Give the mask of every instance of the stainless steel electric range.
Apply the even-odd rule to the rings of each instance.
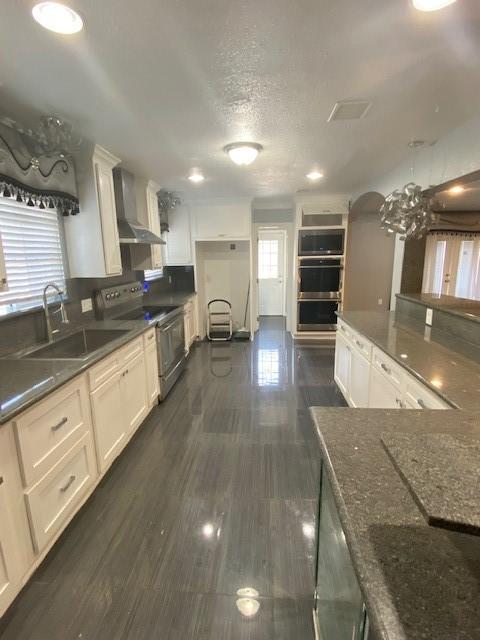
[[[164,399],[185,368],[185,343],[183,306],[143,305],[143,287],[141,282],[132,282],[130,283],[106,288],[99,290],[95,293],[95,310],[97,318],[101,320],[145,320],[156,326],[157,349],[160,384],[160,400]]]

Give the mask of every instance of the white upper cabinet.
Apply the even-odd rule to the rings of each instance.
[[[158,236],[161,236],[160,220],[157,195],[160,188],[159,186],[151,181],[148,182],[146,193],[148,221],[148,228]],[[163,258],[162,245],[157,244],[155,245],[151,245],[151,254],[152,268],[157,269],[163,267]]]
[[[169,213],[169,232],[162,234],[166,243],[164,250],[165,265],[177,266],[188,265],[192,264],[191,235],[190,212],[186,205],[179,205]]]
[[[249,239],[251,235],[251,205],[250,201],[245,201],[236,203],[217,203],[197,205],[191,207],[193,236],[195,240],[236,239]]]
[[[76,169],[80,210],[78,215],[65,218],[65,232],[70,272],[70,277],[105,277],[122,274],[122,266],[116,212],[112,169],[121,161],[99,145],[84,151],[76,161]]]
[[[8,291],[8,284],[5,264],[3,248],[2,239],[0,234],[0,292]]]
[[[160,189],[159,185],[152,181],[136,177],[135,184],[137,215],[139,221],[154,234],[161,237],[160,218],[158,204],[157,193]],[[139,244],[137,245],[130,245],[130,253],[132,261],[132,269],[143,270],[158,269],[164,266],[162,244]]]

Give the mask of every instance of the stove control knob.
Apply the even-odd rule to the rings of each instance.
[[[112,296],[111,295],[110,293],[107,293],[105,297],[106,297],[106,300],[110,300]]]
[[[135,287],[131,287],[130,291],[133,293],[136,291]]]

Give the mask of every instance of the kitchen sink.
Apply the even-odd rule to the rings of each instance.
[[[107,344],[117,339],[130,331],[119,329],[85,329],[38,348],[22,356],[22,358],[35,359],[84,359]]]

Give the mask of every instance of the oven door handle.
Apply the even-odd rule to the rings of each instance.
[[[340,265],[303,265],[299,264],[299,269],[336,269],[340,270],[344,267]]]

